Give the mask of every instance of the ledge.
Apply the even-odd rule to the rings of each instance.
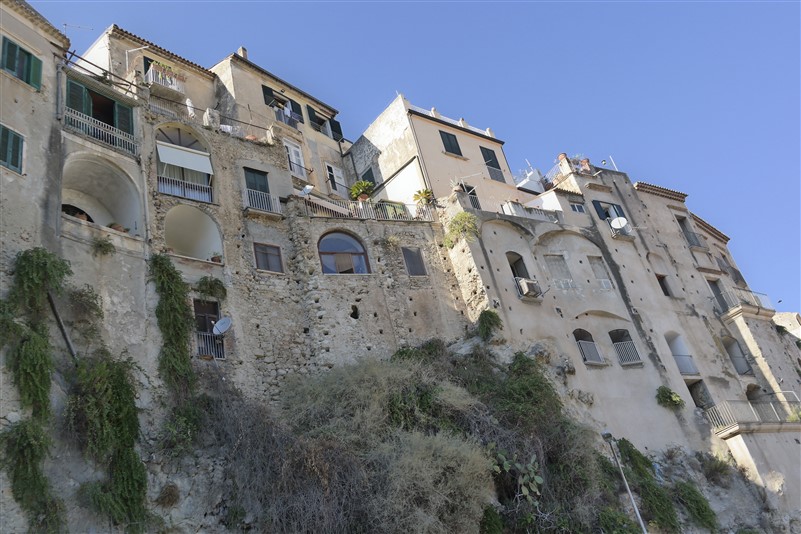
[[[465,161],[466,161],[470,159],[461,155],[449,152],[442,150],[442,154],[458,159]]]
[[[99,239],[110,238],[112,243],[119,252],[133,253],[132,255],[139,257],[144,256],[145,246],[144,239],[94,223],[82,220],[61,212],[61,222],[60,237],[84,244],[91,247],[93,239]]]
[[[790,432],[797,433],[801,432],[801,422],[776,422],[774,423],[738,423],[716,430],[715,434],[722,439],[726,440],[741,434],[768,433],[777,433]]]

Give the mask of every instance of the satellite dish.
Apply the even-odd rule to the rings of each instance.
[[[610,225],[613,229],[618,230],[623,230],[628,224],[627,219],[623,217],[617,217],[611,220]]]
[[[314,185],[306,185],[300,193],[300,196],[304,197],[309,196],[312,190],[314,189]]]
[[[223,317],[213,325],[213,334],[218,335],[222,335],[229,330],[232,324],[232,320],[228,317]]]

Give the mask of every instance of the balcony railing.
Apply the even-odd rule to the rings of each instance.
[[[298,129],[298,124],[303,121],[299,116],[292,112],[287,113],[284,109],[276,109],[275,114],[276,120],[289,126],[295,129]]]
[[[298,163],[288,159],[288,166],[291,173],[300,178],[305,179],[311,170],[304,167]]]
[[[487,170],[491,179],[497,181],[501,182],[505,182],[504,174],[502,170],[491,166],[487,165]]]
[[[576,341],[582,355],[584,361],[586,362],[603,364],[604,360],[595,343],[591,341]]]
[[[720,293],[720,295],[717,299],[717,311],[720,315],[738,306],[747,305],[756,306],[756,307],[774,310],[775,309],[768,296],[764,294],[758,293],[741,288],[728,288]]]
[[[115,127],[111,126],[81,112],[70,108],[66,108],[64,116],[64,124],[66,128],[82,133],[105,144],[119,149],[134,155],[138,154],[138,145],[133,135],[127,133]]]
[[[683,231],[683,234],[689,246],[693,247],[704,248],[704,249],[708,248],[704,243],[700,235],[694,232],[688,231]]]
[[[247,189],[247,207],[264,212],[280,214],[282,210],[279,198],[275,195],[256,190]]]
[[[552,222],[559,222],[559,218],[557,212],[534,207],[530,207],[513,201],[508,201],[501,205],[501,210],[504,214],[532,219],[536,220]]]
[[[429,222],[434,221],[435,216],[433,207],[429,205],[399,204],[386,202],[356,201],[343,201],[330,199],[304,198],[307,215],[311,217],[345,218],[354,219],[390,220],[407,221],[424,221]]]
[[[636,347],[632,341],[624,341],[620,342],[614,342],[613,344],[617,353],[620,363],[624,365],[629,364],[638,363],[642,361],[636,348]]]
[[[208,332],[196,332],[196,340],[197,356],[202,357],[211,357],[217,360],[224,360],[225,358],[224,337]]]
[[[168,70],[150,67],[145,76],[145,82],[152,84],[157,84],[177,92],[181,93],[185,92],[184,82]]]
[[[464,124],[459,121],[452,119],[442,115],[432,115],[431,111],[414,105],[410,105],[409,109],[416,111],[419,113],[434,117],[437,119],[455,126],[469,130],[484,136],[488,135],[487,131],[468,125]]]
[[[213,203],[213,188],[209,185],[205,185],[189,182],[171,177],[157,176],[158,186],[158,192],[165,194],[175,196],[207,203]]]
[[[739,424],[758,423],[773,423],[796,422],[801,421],[801,402],[795,401],[787,401],[783,402],[777,401],[768,402],[736,401],[725,401],[708,408],[705,412],[706,416],[716,431]]]
[[[675,360],[681,374],[684,375],[698,375],[699,372],[697,368],[691,355],[682,355],[672,354]]]
[[[170,100],[151,94],[149,102],[149,109],[154,113],[162,115],[170,118],[202,123],[203,111],[190,105]]]

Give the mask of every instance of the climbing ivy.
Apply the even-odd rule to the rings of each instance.
[[[43,248],[38,247],[23,251],[17,254],[14,267],[14,280],[10,294],[10,300],[17,307],[33,312],[40,312],[43,308],[49,291],[59,294],[63,291],[65,279],[72,274],[69,263]]]
[[[32,415],[36,418],[47,418],[50,413],[49,397],[51,382],[51,375],[54,366],[51,354],[51,349],[45,325],[40,324],[33,324],[27,331],[21,342],[17,343],[9,353],[8,365],[11,369],[13,380],[19,391],[22,406],[32,408]]]

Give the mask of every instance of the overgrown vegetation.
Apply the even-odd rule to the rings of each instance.
[[[192,311],[189,305],[189,287],[166,254],[156,254],[151,257],[149,265],[150,271],[150,280],[154,282],[159,298],[156,313],[157,321],[163,337],[163,343],[159,358],[159,370],[165,383],[170,387],[180,405],[190,398],[195,378],[191,364],[190,347],[190,337],[194,324]]]
[[[493,310],[488,309],[482,311],[478,317],[477,326],[477,332],[479,337],[484,341],[488,341],[492,336],[495,330],[502,330],[503,326],[502,321],[498,313]]]
[[[48,291],[59,295],[63,290],[66,278],[72,274],[69,263],[43,248],[39,247],[17,253],[14,266],[14,281],[8,298],[16,308],[34,313],[41,312],[47,299]]]
[[[632,486],[639,494],[641,498],[641,511],[644,519],[654,523],[665,532],[679,532],[680,528],[678,517],[670,493],[658,483],[655,477],[653,463],[639,451],[626,439],[621,439],[617,442],[623,464],[627,466],[627,477]]]
[[[103,238],[97,237],[93,238],[91,245],[93,257],[101,256],[112,255],[116,252],[116,248],[111,241],[111,240],[108,236]]]
[[[464,212],[459,212],[448,223],[448,228],[443,240],[443,244],[448,248],[453,248],[460,239],[464,239],[467,241],[471,241],[479,237],[478,220],[476,216],[470,213]]]
[[[697,452],[695,457],[701,464],[703,474],[708,481],[716,485],[723,487],[728,487],[730,480],[732,470],[730,465],[725,460],[708,453]]]
[[[680,395],[668,387],[663,385],[658,387],[656,395],[657,403],[661,406],[678,411],[684,408],[685,402]]]
[[[22,339],[8,353],[8,365],[11,369],[13,382],[19,390],[22,407],[31,407],[33,417],[41,419],[49,417],[50,413],[50,403],[49,399],[51,383],[51,376],[54,366],[46,328],[42,323],[30,325]]]
[[[220,300],[224,300],[227,295],[227,291],[223,282],[220,280],[212,276],[204,276],[195,284],[195,289],[200,295]]]
[[[707,528],[714,533],[717,529],[717,519],[707,500],[703,495],[692,483],[684,481],[680,481],[675,484],[674,490],[676,498],[685,507],[693,521],[697,524]]]
[[[87,284],[80,288],[71,288],[69,291],[69,306],[74,319],[90,321],[102,319],[104,314],[103,313],[102,300],[93,287]]]

